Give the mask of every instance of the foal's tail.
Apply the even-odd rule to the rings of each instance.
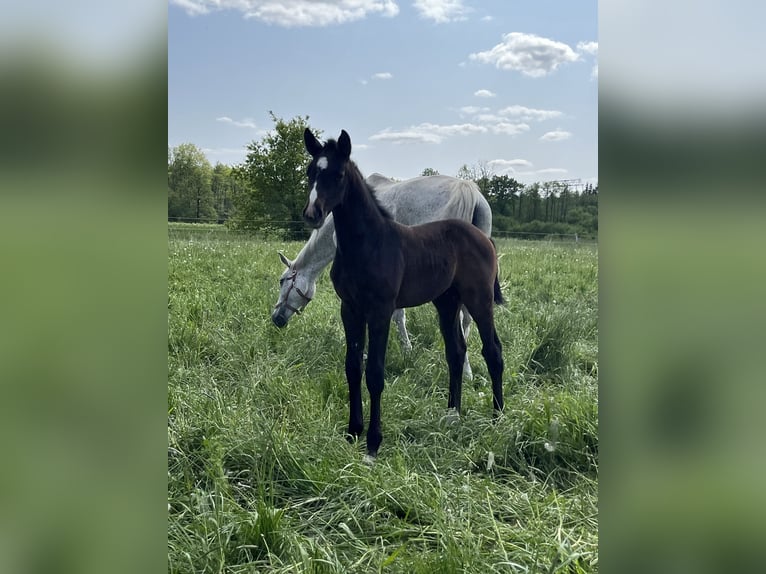
[[[502,294],[499,281],[499,264],[498,267],[498,272],[496,275],[494,282],[494,302],[499,305],[503,305],[506,302]],[[490,240],[496,252],[496,245],[493,239],[490,236]]]

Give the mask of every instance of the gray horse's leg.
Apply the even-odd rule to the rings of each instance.
[[[406,351],[412,351],[412,346],[406,329],[405,320],[405,314],[404,309],[397,309],[393,313],[392,320],[396,323],[402,347]]]
[[[460,315],[460,319],[464,337],[464,340],[467,342],[470,331],[472,320],[470,315],[463,305],[461,306]],[[469,360],[468,354],[466,353],[463,366],[463,376],[469,381],[473,379],[473,375]]]

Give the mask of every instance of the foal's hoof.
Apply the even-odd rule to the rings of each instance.
[[[368,466],[372,466],[374,465],[376,461],[376,457],[375,455],[365,454],[363,458],[363,463]]]
[[[358,444],[359,436],[358,434],[346,433],[345,437],[348,443],[352,445]]]
[[[345,433],[345,438],[349,444],[353,445],[357,444],[360,437],[363,429],[361,429],[358,431],[350,429]]]
[[[441,419],[443,423],[447,426],[453,426],[457,424],[460,419],[460,415],[456,408],[449,408],[445,416]]]

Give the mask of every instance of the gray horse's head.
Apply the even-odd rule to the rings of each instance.
[[[280,291],[278,301],[271,316],[273,323],[278,327],[284,327],[294,313],[300,314],[314,296],[316,285],[315,281],[309,279],[307,274],[295,268],[294,262],[286,258],[283,254],[279,253],[280,259],[286,268],[280,278]]]

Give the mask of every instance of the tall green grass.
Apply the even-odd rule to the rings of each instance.
[[[168,529],[168,555],[170,572],[425,572],[594,572],[598,570],[597,497],[598,452],[597,351],[597,254],[594,247],[499,240],[501,284],[508,303],[496,311],[496,326],[504,347],[506,411],[498,421],[492,419],[491,390],[476,331],[468,340],[475,380],[464,384],[462,417],[456,425],[446,417],[447,371],[435,312],[431,305],[407,311],[414,351],[403,353],[394,329],[390,338],[382,403],[384,441],[374,466],[363,464],[363,444],[350,444],[343,438],[348,415],[343,330],[339,318],[339,305],[326,272],[321,276],[314,301],[282,331],[269,322],[282,266],[276,254],[279,249],[293,256],[302,244],[252,240],[237,234],[181,234],[169,238]]]

